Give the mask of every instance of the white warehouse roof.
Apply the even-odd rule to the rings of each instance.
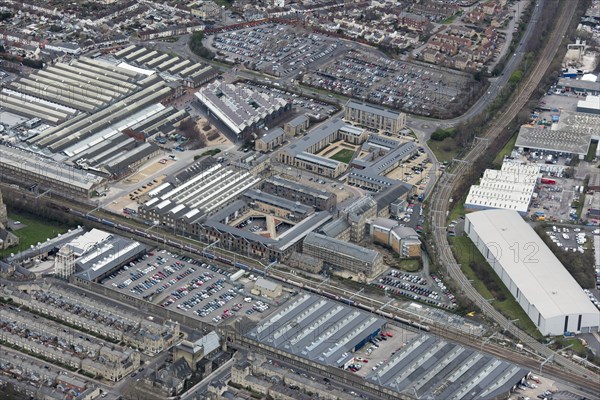
[[[525,297],[532,309],[526,311],[531,316],[534,307],[546,322],[545,328],[538,326],[543,334],[562,334],[562,322],[567,315],[572,317],[571,323],[577,323],[575,316],[582,315],[582,327],[598,327],[600,323],[600,311],[593,305],[580,286],[537,234],[522,218],[517,212],[506,210],[487,210],[467,214],[465,231],[488,260],[506,284],[506,274],[512,283],[506,285],[518,299]],[[560,327],[551,328],[547,322],[555,317],[560,319]],[[532,318],[533,322],[538,325],[537,321]],[[519,301],[522,306],[525,302]]]
[[[504,160],[501,170],[486,169],[479,185],[472,185],[464,205],[468,208],[481,209],[495,208],[513,210],[517,211],[523,214],[527,212],[529,204],[533,195],[539,174],[540,168],[537,164],[522,164],[508,160]]]

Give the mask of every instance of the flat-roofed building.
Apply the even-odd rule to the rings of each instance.
[[[561,335],[565,332],[600,332],[600,312],[590,300],[579,285],[530,225],[528,225],[516,211],[502,210],[487,210],[467,214],[465,221],[465,232],[487,261],[540,332],[544,335]]]
[[[282,284],[278,283],[263,278],[259,278],[255,283],[253,288],[253,292],[258,292],[255,294],[262,296],[266,296],[272,299],[275,299],[281,296],[282,292]]]
[[[600,82],[594,82],[585,80],[564,78],[560,78],[557,85],[557,89],[582,95],[589,95],[600,96]]]
[[[600,192],[600,170],[592,170],[590,173],[588,184],[588,190],[595,192]]]
[[[600,114],[600,96],[587,95],[585,100],[579,100],[577,104],[577,112],[580,112],[594,114]]]
[[[344,107],[344,120],[351,122],[363,127],[374,129],[393,134],[399,134],[401,130],[405,128],[406,124],[406,114],[381,107],[359,102],[353,100],[349,100]]]
[[[562,111],[560,115],[560,119],[558,123],[554,123],[551,128],[524,125],[520,129],[515,147],[527,151],[542,151],[546,154],[555,154],[570,155],[583,159],[587,154],[591,144],[591,141],[600,139],[600,115],[587,113]]]
[[[312,232],[304,238],[303,247],[303,253],[323,260],[324,265],[336,270],[359,274],[359,276],[370,277],[376,276],[384,271],[383,259],[380,253],[376,251],[320,234]]]

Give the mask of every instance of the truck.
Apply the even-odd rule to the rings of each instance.
[[[235,282],[236,281],[243,276],[246,271],[242,269],[239,270],[231,275],[229,279],[230,279],[231,282]]]

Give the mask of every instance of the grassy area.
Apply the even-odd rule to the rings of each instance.
[[[172,43],[176,42],[181,38],[178,36],[174,37],[171,37],[160,40],[162,42]]]
[[[559,347],[560,348],[564,348],[570,346],[571,346],[569,349],[581,357],[585,357],[585,356],[587,352],[587,348],[583,345],[579,339],[573,339],[561,338],[557,340]]]
[[[336,153],[332,156],[330,158],[334,160],[348,164],[349,164],[354,154],[354,151],[349,149],[342,149]]]
[[[213,149],[206,151],[203,153],[199,155],[194,156],[194,160],[196,160],[205,156],[213,156],[221,152],[221,150],[217,148],[215,149]]]
[[[457,236],[449,239],[454,248],[454,253],[462,267],[462,270],[467,278],[472,281],[474,288],[486,299],[494,298],[492,294],[482,281],[478,279],[477,274],[470,268],[470,261],[478,261],[484,263],[488,270],[487,274],[492,277],[496,284],[505,294],[505,301],[494,300],[492,303],[494,307],[510,320],[519,319],[515,323],[519,328],[525,331],[530,335],[538,340],[542,338],[541,334],[527,315],[512,296],[501,280],[496,274],[469,238],[465,236],[461,237]]]
[[[453,138],[449,137],[441,141],[428,140],[427,144],[433,152],[439,162],[450,161],[457,155],[460,149],[456,144]]]
[[[455,20],[457,16],[455,15],[453,15],[449,17],[442,21],[442,24],[450,24],[455,21]]]
[[[405,260],[400,260],[398,264],[398,267],[402,270],[408,272],[415,272],[419,271],[421,267],[420,262],[418,259],[407,259]]]
[[[229,8],[232,6],[233,0],[215,0],[215,3],[220,6],[226,6],[224,7]]]
[[[598,146],[599,143],[596,141],[592,141],[588,151],[588,153],[586,157],[586,161],[591,162],[595,157]]]
[[[450,212],[448,218],[449,221],[456,220],[458,220],[460,217],[465,215],[465,211],[464,206],[466,199],[466,194],[465,197],[464,197],[458,201],[455,199],[453,199],[453,206],[450,210]]]
[[[43,243],[47,239],[55,237],[57,234],[66,232],[69,227],[54,223],[43,221],[32,215],[21,213],[22,214],[9,213],[9,219],[16,221],[20,221],[25,227],[13,232],[20,240],[19,245],[11,248],[0,251],[0,258],[8,257],[12,253],[17,253],[20,251],[30,248],[31,245],[35,245],[39,242]]]
[[[502,164],[504,157],[510,155],[515,145],[518,135],[519,134],[515,133],[502,149],[495,157],[493,162],[493,166],[499,168]]]

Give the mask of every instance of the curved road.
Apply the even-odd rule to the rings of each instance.
[[[565,369],[570,371],[587,380],[590,388],[597,388],[600,393],[600,376],[556,353],[522,331],[493,307],[490,303],[479,294],[462,272],[461,267],[454,258],[446,232],[446,221],[452,194],[462,175],[466,173],[469,165],[485,152],[485,141],[477,141],[465,157],[465,162],[456,163],[451,174],[446,174],[440,179],[429,211],[435,244],[435,252],[450,277],[459,284],[465,295],[487,315],[492,318],[520,341],[530,347],[545,358],[551,358]],[[535,67],[525,82],[522,92],[501,116],[496,119],[497,123],[484,136],[492,140],[499,135],[512,119],[526,103],[533,92],[538,86],[550,63],[554,57],[573,16],[578,0],[573,0],[573,4],[567,7],[556,22],[555,27]]]
[[[484,96],[480,97],[471,107],[469,110],[460,116],[452,119],[435,121],[423,119],[416,116],[410,116],[407,120],[407,124],[411,129],[420,131],[425,134],[425,138],[418,138],[427,140],[432,132],[439,128],[446,128],[453,127],[485,111],[488,106],[493,102],[500,92],[506,85],[512,74],[518,67],[523,58],[526,53],[526,45],[535,33],[541,12],[545,5],[546,0],[531,0],[536,2],[533,13],[521,40],[512,56],[509,55],[509,59],[505,66],[503,72],[499,77],[490,79],[491,83]]]

